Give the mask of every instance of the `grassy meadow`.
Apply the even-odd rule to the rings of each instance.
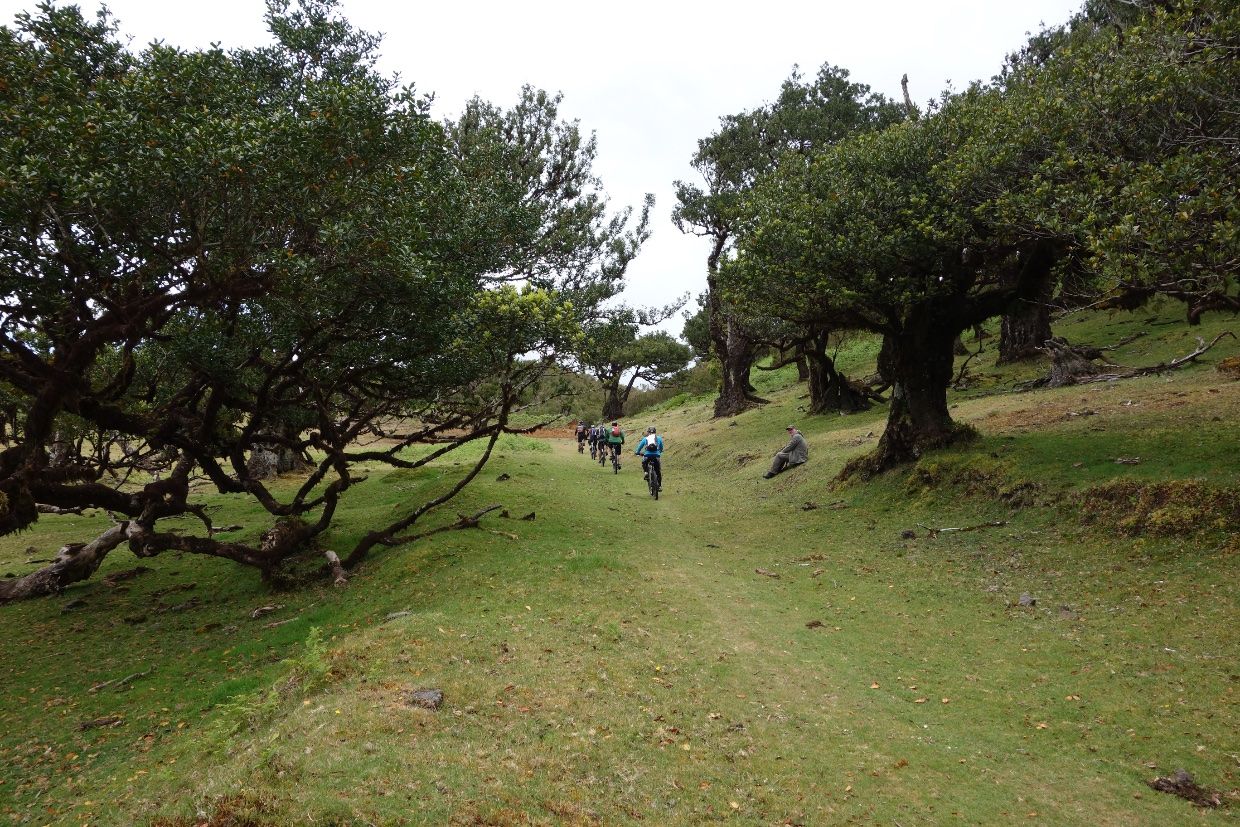
[[[477,529],[447,532],[403,548],[380,551],[339,590],[322,577],[276,593],[230,562],[170,554],[144,561],[118,549],[94,578],[59,597],[0,607],[6,631],[0,666],[0,824],[180,825],[939,824],[1157,825],[1233,823],[1240,808],[1240,384],[1213,369],[1240,346],[1229,339],[1188,369],[1138,379],[1016,394],[1011,388],[1045,366],[995,367],[992,341],[970,365],[971,386],[952,395],[953,415],[979,428],[981,439],[862,484],[832,481],[845,462],[876,444],[886,411],[808,418],[791,368],[756,377],[772,403],[728,420],[710,419],[710,398],[677,398],[628,424],[633,432],[653,422],[667,438],[664,497],[647,496],[635,457],[615,476],[561,439],[505,438],[482,476],[437,521],[502,503]],[[344,550],[369,526],[452,481],[460,457],[414,472],[377,470],[346,500],[328,544]],[[0,573],[26,574],[66,541],[86,539],[107,517],[42,517],[34,531],[0,539]],[[1169,311],[1145,336],[1111,354],[1122,365],[1155,365],[1236,324],[1225,316],[1188,329]],[[1074,343],[1113,344],[1145,325],[1144,316],[1076,316],[1055,329]],[[1144,782],[1184,767],[1230,806],[1208,811],[1148,788]],[[768,481],[760,478],[791,420],[810,441],[811,463]],[[235,536],[253,540],[267,521],[243,498],[215,497],[217,523],[242,524]],[[871,372],[877,343],[859,338],[842,347],[838,362],[851,376]],[[434,687],[445,695],[438,711],[411,705],[410,692]],[[150,572],[104,580],[143,564]]]

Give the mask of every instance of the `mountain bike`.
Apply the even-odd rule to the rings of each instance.
[[[610,455],[613,468],[613,473],[618,474],[621,467],[619,460],[620,449],[619,445],[612,444],[610,447]]]
[[[579,454],[583,454],[584,452],[585,441],[580,439],[579,438],[578,443],[578,450]]]
[[[604,467],[606,464],[607,456],[608,452],[606,443],[600,443],[598,460],[600,467]]]
[[[661,488],[661,473],[658,465],[652,462],[648,464],[648,471],[647,475],[650,494],[655,500],[659,500],[659,495]]]
[[[590,457],[592,461],[597,460],[597,443],[591,441],[590,448]]]

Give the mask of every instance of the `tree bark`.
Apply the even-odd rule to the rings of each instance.
[[[754,394],[750,380],[755,344],[736,321],[726,312],[717,281],[719,262],[728,238],[722,233],[715,237],[712,251],[708,258],[707,295],[708,328],[713,346],[721,364],[721,388],[714,405],[714,416],[718,418],[732,416],[758,404],[767,402]]]
[[[1004,364],[1033,359],[1042,355],[1041,349],[1052,336],[1050,321],[1050,309],[1044,302],[1022,304],[1018,309],[1002,318],[1001,327],[998,364]]]
[[[1052,336],[1050,321],[1050,306],[1055,286],[1051,273],[1055,260],[1053,256],[1048,257],[1034,252],[1028,262],[1030,269],[1036,267],[1043,272],[1033,272],[1038,281],[1034,293],[1029,299],[1018,301],[1008,313],[1002,317],[997,365],[1034,359],[1042,355],[1041,349]]]
[[[951,418],[947,403],[947,391],[952,378],[954,330],[926,325],[887,334],[884,343],[892,385],[891,400],[886,428],[875,451],[871,454],[849,463],[841,473],[843,479],[859,473],[863,478],[901,464],[917,460],[925,452],[971,438],[975,433],[971,427],[957,425]]]
[[[720,351],[721,367],[721,389],[714,406],[715,418],[733,416],[758,404],[764,404],[768,401],[756,395],[750,379],[758,345],[735,319],[726,319],[725,326],[727,332],[725,348]]]
[[[287,445],[279,443],[269,445],[254,447],[246,465],[248,475],[251,479],[260,480],[271,479],[285,473],[306,471],[311,466],[299,452]],[[293,440],[297,435],[291,426],[281,425],[276,429],[280,435]]]
[[[602,416],[604,420],[608,422],[620,419],[623,415],[624,400],[621,398],[618,385],[606,387],[606,394],[602,411]]]
[[[129,538],[131,523],[126,521],[112,526],[92,541],[85,544],[69,544],[61,548],[53,562],[43,568],[24,576],[0,581],[0,603],[61,593],[69,585],[89,578],[99,567],[108,553]]]
[[[804,354],[801,354],[796,357],[795,362],[797,369],[797,375],[798,382],[803,382],[808,381],[810,375],[808,361]]]
[[[827,353],[827,335],[813,339],[805,348],[804,355],[807,362],[810,400],[809,414],[821,414],[835,412],[847,414],[868,409],[871,405],[868,398],[852,386],[844,376],[837,371],[832,358]]]
[[[57,428],[48,449],[47,465],[51,468],[64,468],[72,464],[78,456],[73,443],[65,433],[63,429]]]

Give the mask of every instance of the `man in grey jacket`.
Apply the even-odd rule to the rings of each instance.
[[[790,442],[781,450],[775,456],[769,471],[763,475],[765,479],[769,479],[788,469],[805,463],[808,459],[808,446],[802,434],[792,425],[788,425],[786,429],[790,437]]]

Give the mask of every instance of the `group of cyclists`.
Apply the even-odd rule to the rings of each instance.
[[[617,472],[620,468],[620,455],[627,437],[617,421],[612,421],[610,425],[600,424],[591,425],[580,419],[576,425],[576,436],[579,453],[584,453],[588,444],[591,458],[605,464],[610,457]],[[661,490],[662,474],[661,457],[664,450],[664,442],[654,426],[650,426],[636,446],[635,455],[642,457],[643,476],[649,482],[652,472]]]

